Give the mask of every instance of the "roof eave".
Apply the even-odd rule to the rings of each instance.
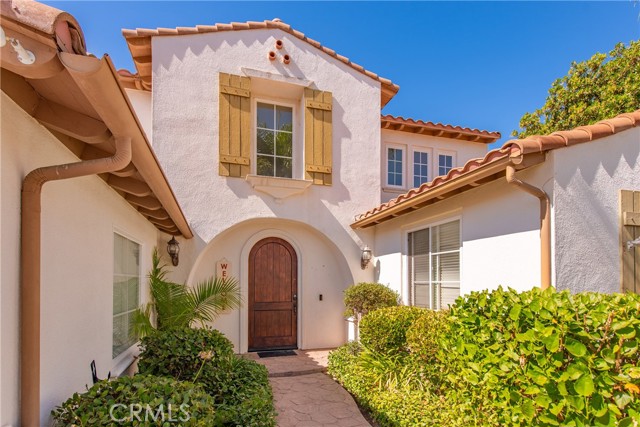
[[[512,157],[507,155],[448,181],[430,190],[401,202],[391,207],[358,220],[351,224],[352,229],[361,229],[370,227],[436,203],[494,181],[502,177],[507,166],[511,165],[520,170],[542,163],[545,158],[544,153],[537,153],[533,155]]]

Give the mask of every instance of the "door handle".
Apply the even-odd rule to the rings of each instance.
[[[293,294],[292,299],[294,302],[297,301],[297,294]]]
[[[297,315],[297,304],[294,303],[293,307],[293,311],[294,315]]]

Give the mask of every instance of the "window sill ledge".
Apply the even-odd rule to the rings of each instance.
[[[263,192],[272,196],[278,201],[297,194],[303,193],[314,181],[288,178],[283,178],[253,175],[247,175],[246,180],[255,190]]]

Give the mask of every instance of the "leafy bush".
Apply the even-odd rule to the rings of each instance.
[[[92,386],[87,392],[81,394],[77,393],[52,412],[55,424],[59,426],[105,426],[118,425],[122,426],[149,425],[162,426],[172,418],[171,425],[188,426],[214,426],[215,419],[214,400],[199,386],[192,383],[177,381],[173,379],[150,376],[137,375],[133,377],[123,377],[110,381],[101,381]]]
[[[499,422],[504,425],[612,425],[627,426],[639,421],[640,401],[640,374],[637,336],[640,325],[640,296],[633,294],[612,294],[584,293],[573,295],[567,292],[541,291],[537,288],[523,293],[500,289],[493,292],[475,292],[452,307],[451,339],[444,341],[440,357],[447,364],[450,383],[460,388],[460,394],[470,400],[495,407],[500,415]]]
[[[204,360],[202,356],[211,354],[208,365],[216,367],[224,360],[233,355],[233,345],[223,334],[216,330],[204,328],[203,329],[186,328],[171,330],[159,330],[143,338],[140,345],[141,353],[138,366],[141,373],[162,376],[170,376],[180,380],[193,381],[196,374],[202,368]]]
[[[232,345],[226,337],[216,330],[187,328],[183,330],[158,331],[142,339],[139,369],[141,373],[163,376],[170,376],[177,379],[192,381],[202,385],[215,400],[217,423],[224,425],[257,426],[275,426],[275,415],[272,392],[268,380],[268,373],[265,367],[253,361],[237,357],[233,353]]]
[[[423,310],[420,315],[412,323],[406,332],[406,346],[412,354],[422,359],[423,362],[432,362],[440,347],[440,343],[449,333],[449,318],[448,311]]]
[[[396,292],[384,285],[377,283],[368,283],[362,282],[345,289],[344,305],[346,306],[345,317],[356,317],[356,320],[365,315],[369,312],[380,308],[396,306],[399,304],[399,296]]]
[[[382,426],[413,425],[446,426],[636,426],[640,424],[640,374],[638,344],[640,325],[640,295],[610,295],[587,293],[573,295],[563,292],[533,290],[521,293],[500,289],[492,292],[476,292],[464,298],[459,298],[448,314],[427,312],[408,321],[406,312],[399,319],[383,320],[385,309],[371,313],[363,320],[362,337],[368,339],[371,351],[343,347],[330,354],[328,371],[369,409]],[[443,323],[443,334],[438,334],[439,322]],[[407,325],[406,339],[402,333],[402,325]]]
[[[418,307],[402,306],[396,307],[389,307],[376,310],[363,317],[360,327],[360,340],[363,345],[374,352],[388,353],[403,352],[407,352],[406,332],[415,320],[424,315],[426,310]]]

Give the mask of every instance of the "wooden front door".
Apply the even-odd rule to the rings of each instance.
[[[297,348],[297,256],[291,245],[282,239],[276,238],[267,238],[260,241],[252,248],[249,258],[249,301],[248,305],[249,319],[249,350],[282,349],[288,349]]]

